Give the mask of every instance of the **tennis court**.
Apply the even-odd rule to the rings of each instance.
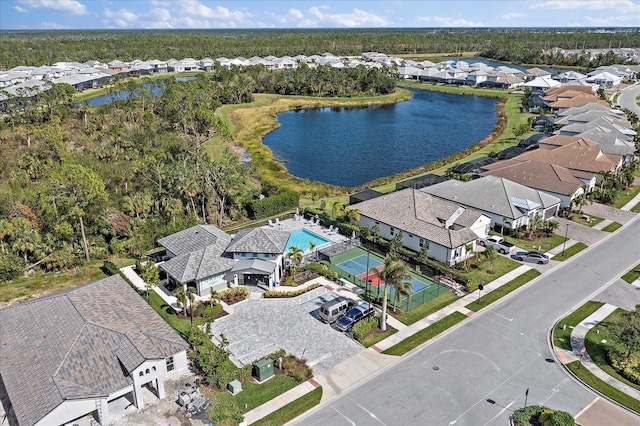
[[[371,273],[372,267],[381,271],[384,267],[384,258],[360,248],[356,248],[335,256],[331,257],[329,267],[338,273],[339,277],[344,278],[364,289],[371,294],[378,298],[383,294],[384,284],[375,274]],[[415,272],[410,272],[411,278],[405,281],[411,283],[412,287],[410,300],[403,296],[398,306],[403,309],[410,310],[450,290],[449,289]],[[394,288],[390,288],[388,292],[388,300],[393,301],[395,294]]]

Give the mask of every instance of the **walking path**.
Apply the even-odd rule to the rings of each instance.
[[[622,207],[619,209],[625,211],[629,211],[639,203],[640,203],[640,193],[639,193],[631,200]]]
[[[604,304],[602,307],[586,318],[572,330],[571,339],[572,353],[566,353],[569,351],[564,351],[564,356],[559,357],[565,364],[580,359],[580,351],[585,345],[585,337],[588,331],[597,325],[618,308],[610,304]],[[590,371],[594,375],[611,386],[640,401],[640,390],[632,387],[614,378],[604,371],[592,360],[586,351],[582,357],[582,365]]]

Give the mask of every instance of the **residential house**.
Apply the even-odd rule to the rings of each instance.
[[[204,58],[199,61],[200,69],[201,69],[205,71],[212,71],[214,68],[214,63],[213,59],[209,58]]]
[[[160,73],[160,74],[169,72],[168,71],[168,66],[166,62],[154,59],[154,60],[149,61],[148,63],[153,69],[154,73]]]
[[[480,85],[482,86],[495,88],[500,89],[511,89],[519,87],[524,84],[524,80],[516,75],[515,74],[493,71],[487,75],[487,79]]]
[[[160,399],[165,398],[164,381],[188,371],[186,352],[188,345],[120,276],[116,275],[67,291],[0,309],[0,375],[12,408],[20,426],[53,426],[79,423],[89,416],[102,425],[110,424],[112,411],[117,408],[112,402],[125,400],[139,409],[144,408],[143,392],[148,388]]]
[[[189,58],[185,58],[181,60],[168,61],[167,64],[170,72],[179,72],[196,71],[200,69],[200,65],[195,59]]]
[[[472,71],[471,71],[467,74],[466,81],[468,85],[479,85],[488,79],[488,72],[487,72],[483,70],[477,69]]]
[[[620,137],[626,140],[632,140],[637,133],[629,128],[624,127],[625,120],[622,121],[612,117],[602,115],[589,121],[577,121],[571,122],[564,126],[554,133],[562,135],[573,136],[583,133],[595,128],[602,128],[619,133]]]
[[[126,63],[119,60],[115,60],[108,63],[108,69],[118,72],[128,71],[130,69],[130,65]]]
[[[565,208],[569,207],[574,199],[584,193],[583,183],[572,174],[571,171],[563,167],[552,164],[529,160],[525,161],[521,161],[517,159],[512,159],[500,161],[484,166],[485,172],[480,173],[480,176],[492,176],[502,178],[541,191],[561,199],[560,207]]]
[[[380,230],[380,236],[391,241],[400,232],[402,232],[402,243],[404,247],[419,253],[425,246],[429,257],[448,265],[456,264],[471,256],[477,239],[486,236],[489,230],[490,219],[478,211],[453,202],[434,197],[420,189],[408,188],[355,204],[351,207],[360,210],[359,226],[372,228],[376,225]]]
[[[468,182],[462,182],[454,179],[421,189],[421,190],[440,198],[471,208],[478,210],[491,219],[491,225],[514,229],[522,227],[528,227],[531,221],[536,217],[543,219],[548,219],[556,215],[559,209],[561,201],[558,197],[550,195],[546,193],[503,178],[491,176],[485,176]]]
[[[524,83],[523,86],[528,87],[532,89],[537,89],[542,91],[546,91],[550,89],[556,87],[560,87],[561,83],[553,79],[549,76],[545,76],[541,77],[537,77],[531,80]]]
[[[283,274],[284,255],[290,235],[288,231],[266,228],[252,228],[239,231],[225,250],[225,254],[233,258],[236,262],[226,275],[227,281],[237,284],[267,286],[271,288],[278,285]]]
[[[525,79],[528,81],[533,80],[537,78],[544,78],[551,77],[552,74],[549,72],[536,67],[525,70]]]
[[[172,289],[179,286],[186,287],[190,286],[194,288],[199,296],[205,296],[216,290],[227,288],[227,282],[224,275],[235,263],[232,257],[224,254],[225,250],[233,238],[230,235],[212,225],[198,225],[157,240],[159,244],[165,248],[169,260],[159,264],[159,269],[167,273],[167,288]]]
[[[560,73],[553,76],[552,78],[564,84],[576,81],[580,81],[586,79],[587,75],[574,71],[569,71]]]
[[[614,74],[607,72],[602,72],[595,74],[586,78],[585,81],[589,83],[593,83],[597,85],[602,88],[612,88],[617,86],[622,82],[622,78]]]
[[[575,136],[596,142],[605,154],[618,155],[622,157],[622,164],[630,164],[636,157],[635,153],[636,149],[636,146],[633,140],[620,136],[619,132],[608,129],[604,127],[597,127],[581,133]]]

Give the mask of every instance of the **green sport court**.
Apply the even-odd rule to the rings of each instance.
[[[355,248],[345,252],[335,255],[330,258],[330,268],[342,278],[346,279],[364,289],[373,295],[374,294],[379,297],[384,289],[385,284],[379,280],[377,276],[369,271],[373,268],[380,270],[384,267],[384,259],[376,254],[367,251],[361,248]],[[443,294],[451,290],[448,287],[444,286],[417,273],[412,271],[410,274],[411,278],[406,281],[412,283],[411,300],[409,303],[403,295],[399,307],[404,310],[410,310]],[[394,294],[394,290],[389,288],[388,297],[389,302],[393,302]]]

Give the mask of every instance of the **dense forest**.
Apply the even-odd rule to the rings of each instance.
[[[380,70],[361,67],[340,72],[330,67],[303,68],[281,72],[258,67],[201,73],[191,81],[138,79],[122,79],[109,89],[115,102],[95,108],[74,105],[72,86],[61,84],[39,96],[12,101],[0,130],[0,280],[15,277],[26,267],[34,264],[46,270],[62,270],[78,265],[87,260],[112,255],[136,257],[152,247],[158,238],[197,223],[209,223],[221,226],[244,219],[256,208],[256,199],[276,197],[286,191],[256,176],[250,165],[244,163],[228,148],[232,138],[228,124],[215,114],[220,105],[252,102],[254,92],[331,96],[378,95],[395,90],[395,79]],[[215,150],[204,143],[216,139]]]
[[[107,62],[117,59],[127,61],[136,59],[147,60],[153,59],[221,57],[283,56],[308,55],[330,52],[337,55],[357,55],[369,51],[377,51],[389,54],[426,54],[480,52],[484,56],[496,59],[524,63],[566,64],[566,58],[543,53],[554,47],[565,49],[581,49],[631,47],[640,47],[640,32],[636,29],[605,33],[576,29],[562,31],[551,29],[414,29],[266,30],[89,31],[50,31],[34,32],[8,31],[0,32],[0,69],[24,65],[38,66],[63,61],[85,62],[92,59]],[[570,59],[579,62],[583,59]],[[575,65],[586,66],[580,62]]]

